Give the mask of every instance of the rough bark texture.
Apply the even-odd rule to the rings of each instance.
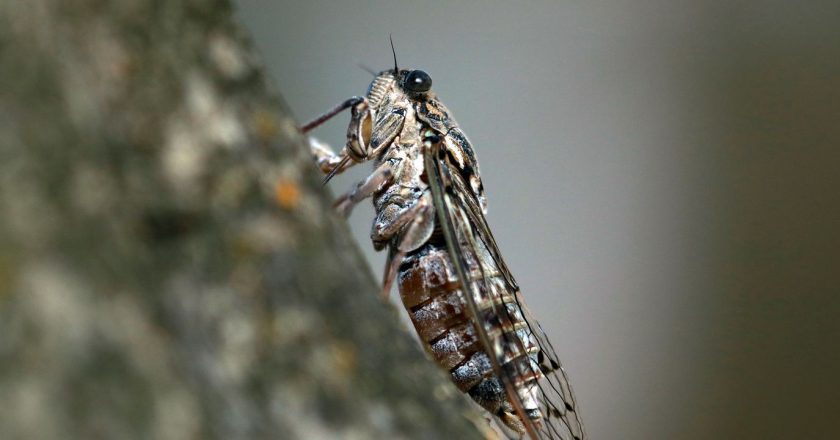
[[[280,438],[478,438],[470,409],[399,324],[395,310],[378,301],[376,282],[348,235],[345,224],[331,213],[330,203],[286,108],[267,88],[257,58],[233,20],[230,4],[220,0],[166,1],[24,0],[4,2],[0,9],[0,391],[0,439],[128,438],[221,439]]]

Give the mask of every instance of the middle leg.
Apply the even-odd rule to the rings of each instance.
[[[391,246],[386,264],[383,282],[382,299],[386,299],[390,293],[391,287],[397,273],[398,268],[407,253],[416,249],[423,245],[433,233],[435,212],[432,206],[431,194],[427,192],[412,206],[401,213],[398,218],[394,219],[397,224],[407,224],[402,234],[398,236],[396,243]]]
[[[392,182],[395,172],[394,167],[397,165],[387,160],[381,164],[374,172],[363,181],[358,183],[355,187],[337,199],[334,204],[338,212],[343,216],[347,217],[355,206],[360,202],[383,188]]]

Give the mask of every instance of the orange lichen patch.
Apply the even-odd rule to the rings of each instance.
[[[299,204],[301,193],[300,187],[294,182],[284,179],[279,179],[275,185],[274,192],[276,202],[282,207],[289,210],[295,209]]]
[[[343,374],[348,374],[353,372],[357,366],[356,351],[351,344],[338,341],[331,345],[330,350],[334,363],[337,372]]]
[[[259,138],[264,141],[268,141],[274,138],[278,134],[279,130],[275,114],[266,110],[259,110],[254,115],[254,124],[255,130]]]

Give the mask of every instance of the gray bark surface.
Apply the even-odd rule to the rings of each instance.
[[[168,1],[14,0],[0,6],[0,387],[0,439],[123,438],[127,439],[382,438],[462,439],[479,437],[472,410],[399,323],[397,309],[379,302],[377,282],[337,217],[288,110],[268,86],[257,56],[233,18],[229,3],[219,0]]]

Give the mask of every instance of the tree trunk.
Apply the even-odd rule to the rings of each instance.
[[[277,95],[269,92],[257,55],[232,19],[231,5],[221,0],[164,1],[10,0],[0,6],[0,377],[0,439],[130,438],[221,439],[284,438],[479,438],[472,410],[440,371],[428,361],[397,318],[396,309],[378,301],[376,282],[341,221],[335,217],[295,123]]]

